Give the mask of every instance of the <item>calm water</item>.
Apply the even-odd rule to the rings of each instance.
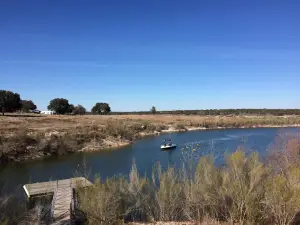
[[[91,180],[95,174],[100,174],[102,179],[108,177],[119,174],[128,175],[131,168],[132,162],[135,159],[138,169],[141,174],[151,174],[152,168],[155,163],[159,161],[164,168],[171,164],[178,166],[182,164],[182,155],[180,149],[188,144],[195,143],[200,143],[203,154],[212,150],[214,154],[218,155],[217,163],[222,164],[223,160],[223,156],[225,152],[231,152],[235,150],[240,146],[244,146],[248,152],[254,151],[258,151],[262,157],[267,156],[267,150],[273,142],[278,134],[289,132],[298,132],[300,129],[296,128],[257,128],[255,129],[232,129],[222,130],[196,131],[180,133],[166,134],[158,136],[145,138],[138,141],[133,145],[124,147],[118,150],[101,152],[87,153],[81,153],[55,158],[51,158],[14,165],[12,165],[0,170],[0,187],[6,186],[5,190],[12,190],[17,187],[29,182],[39,182],[72,177],[78,166],[82,164],[84,157],[89,168],[91,168]],[[161,151],[160,146],[163,140],[171,137],[174,143],[178,145],[177,149],[170,151]]]

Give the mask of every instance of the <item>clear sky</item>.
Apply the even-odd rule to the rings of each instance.
[[[300,0],[218,0],[193,1],[175,0],[47,0],[0,0],[0,89],[8,89],[19,93],[23,99],[31,99],[37,104],[39,109],[46,109],[50,100],[56,97],[67,98],[73,104],[81,104],[89,110],[97,102],[108,102],[114,111],[149,110],[153,104],[159,110],[182,109],[239,108],[300,108]]]

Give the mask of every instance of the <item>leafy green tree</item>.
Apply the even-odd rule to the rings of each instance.
[[[107,114],[111,112],[111,109],[108,103],[96,103],[94,107],[92,109],[92,113],[97,114]]]
[[[86,113],[86,109],[81,105],[78,105],[74,107],[73,113],[76,115],[84,115]]]
[[[63,98],[56,98],[52,100],[51,100],[48,106],[48,109],[51,110],[55,111],[58,114],[65,114],[70,112],[70,110],[72,110],[74,106],[69,104],[68,100]]]
[[[14,93],[10,91],[4,90],[0,90],[0,109],[2,113],[3,116],[5,112],[14,112],[20,109],[21,109],[21,101],[20,96],[18,93]]]
[[[22,100],[21,103],[22,107],[22,111],[25,112],[29,112],[31,110],[35,110],[37,108],[35,104],[30,100]]]
[[[155,106],[152,106],[151,111],[152,114],[156,114],[157,113],[156,108]]]

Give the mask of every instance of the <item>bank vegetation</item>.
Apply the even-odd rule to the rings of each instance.
[[[199,161],[195,161],[197,152],[201,151],[201,147],[190,146],[181,150],[182,154],[190,157],[184,157],[182,169],[176,169],[171,166],[163,170],[159,164],[153,168],[151,179],[139,175],[137,166],[133,163],[129,177],[114,177],[102,182],[99,177],[95,181],[95,185],[86,189],[82,189],[78,192],[80,209],[86,213],[89,224],[121,224],[125,222],[148,223],[177,221],[182,221],[182,224],[214,224],[250,224],[277,225],[299,224],[300,201],[299,197],[300,193],[300,142],[299,136],[295,136],[275,146],[266,161],[260,161],[258,153],[247,154],[243,149],[239,149],[235,152],[226,156],[225,166],[216,166],[212,155],[201,156]]]

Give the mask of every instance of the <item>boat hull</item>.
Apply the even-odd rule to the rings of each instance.
[[[164,146],[166,145],[161,145],[161,150],[168,150],[176,148],[176,145],[174,144],[170,145],[168,145]]]

